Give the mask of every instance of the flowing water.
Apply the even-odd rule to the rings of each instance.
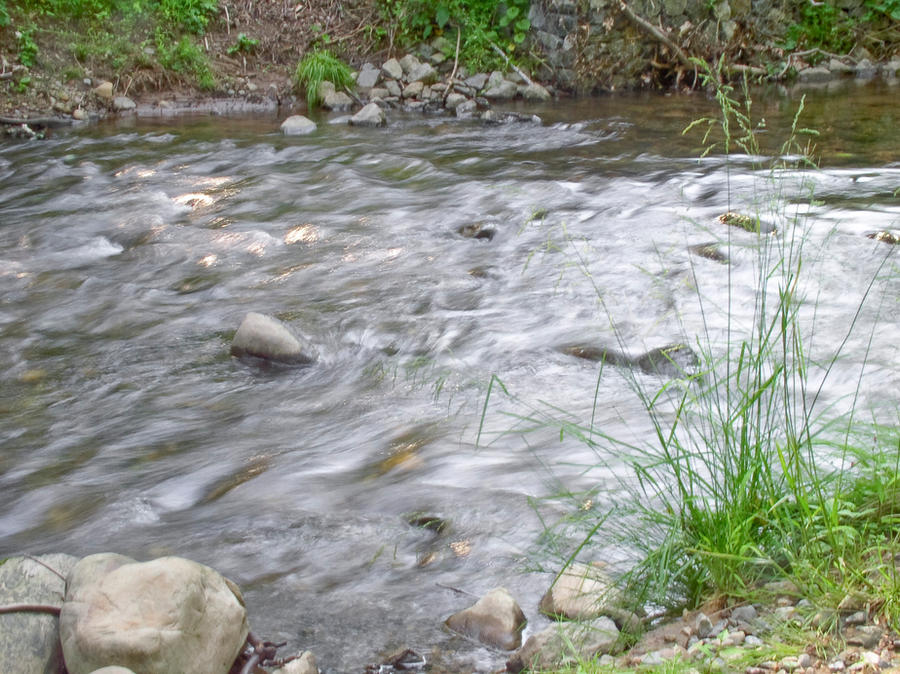
[[[556,430],[503,434],[528,424],[503,412],[524,413],[491,378],[496,375],[511,395],[594,425],[611,435],[633,438],[648,427],[625,374],[609,367],[597,384],[598,365],[561,352],[567,344],[618,344],[632,355],[673,342],[720,336],[726,323],[730,269],[732,327],[750,330],[757,239],[716,222],[719,213],[753,207],[778,217],[799,214],[805,234],[805,294],[816,307],[815,342],[820,357],[834,356],[872,275],[879,275],[858,326],[821,394],[837,406],[857,389],[859,363],[867,363],[857,405],[895,422],[900,386],[897,264],[879,265],[892,247],[864,235],[900,226],[900,111],[897,86],[853,84],[848,90],[809,92],[803,124],[818,129],[822,171],[768,171],[743,158],[727,162],[718,148],[701,160],[701,134],[680,134],[689,121],[716,111],[706,96],[625,95],[560,103],[536,109],[542,123],[490,126],[438,117],[394,114],[387,129],[360,129],[322,119],[314,136],[283,138],[274,117],[126,121],[63,131],[45,140],[0,145],[0,351],[4,364],[0,402],[0,553],[63,551],[78,555],[111,550],[142,559],[174,553],[211,565],[242,586],[256,634],[314,652],[324,672],[355,672],[404,646],[442,662],[442,671],[485,671],[502,665],[505,656],[446,632],[442,619],[473,601],[450,587],[479,595],[501,584],[512,590],[537,630],[537,601],[561,563],[541,551],[542,526],[568,511],[565,502],[541,497],[591,489],[598,517],[619,500],[614,456],[598,470],[594,451]],[[315,345],[319,359],[306,368],[264,369],[229,357],[230,338],[248,310],[274,314]],[[765,118],[761,163],[768,165],[788,133],[800,95],[774,90],[757,93],[755,114]],[[688,247],[731,238],[730,266],[691,254]],[[467,238],[459,230],[476,224],[494,238]],[[438,533],[415,518],[440,518],[447,525]],[[589,549],[587,558],[616,558],[615,550]],[[642,386],[659,387],[660,379],[638,373]]]

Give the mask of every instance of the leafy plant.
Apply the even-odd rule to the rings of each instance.
[[[159,11],[162,17],[172,26],[196,34],[201,34],[205,31],[212,14],[218,11],[218,0],[161,0],[159,4]]]
[[[249,38],[243,33],[239,33],[235,44],[228,48],[227,52],[230,56],[239,53],[244,53],[248,54],[254,52],[259,43],[258,39]]]
[[[11,20],[10,16],[8,12],[5,0],[0,0],[0,28],[6,27],[10,24]]]
[[[831,3],[823,2],[814,4],[803,4],[801,10],[801,20],[788,28],[786,41],[784,46],[788,49],[802,48],[817,48],[834,53],[846,53],[854,46],[854,36],[855,20]]]
[[[16,31],[16,36],[18,44],[19,62],[29,68],[34,65],[38,52],[38,47],[33,37],[31,30]]]
[[[304,89],[308,107],[313,108],[321,103],[319,95],[319,85],[324,81],[329,81],[339,88],[348,87],[353,84],[352,72],[346,64],[337,58],[327,50],[314,50],[308,54],[298,63],[294,77],[296,86]]]
[[[161,65],[183,75],[193,78],[202,89],[213,89],[215,85],[215,80],[206,57],[202,50],[187,36],[182,36],[174,45],[166,32],[158,29],[156,33],[156,44],[159,61]]]

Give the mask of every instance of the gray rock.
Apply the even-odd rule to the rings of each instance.
[[[884,633],[882,629],[875,625],[862,625],[857,627],[852,633],[846,636],[846,642],[851,645],[861,646],[866,649],[871,649],[876,647]]]
[[[484,73],[477,73],[465,79],[464,84],[477,92],[483,89],[488,81],[488,75]]]
[[[345,92],[332,92],[325,96],[322,103],[322,107],[329,110],[338,111],[345,111],[350,109],[353,104],[353,100]]]
[[[694,628],[695,633],[701,640],[711,636],[713,631],[713,626],[708,616],[701,612],[696,618]]]
[[[386,125],[386,118],[382,109],[376,103],[369,103],[353,116],[349,121],[350,125],[358,126],[377,127]]]
[[[399,60],[392,58],[382,65],[382,73],[387,77],[393,80],[398,80],[402,78],[404,72]]]
[[[829,60],[828,68],[831,72],[841,74],[851,74],[855,72],[854,66],[849,65],[838,59],[833,57]]]
[[[582,620],[607,615],[606,611],[611,607],[622,607],[622,595],[610,576],[600,567],[576,562],[568,566],[542,598],[538,609],[546,615],[577,620]]]
[[[457,93],[453,92],[448,94],[445,102],[445,107],[449,110],[456,110],[457,107],[468,100],[464,95]]]
[[[435,68],[429,63],[422,63],[412,68],[408,73],[408,78],[410,82],[422,81],[425,84],[430,84],[436,82],[438,78],[438,74]]]
[[[863,59],[856,65],[855,73],[856,79],[872,79],[876,77],[879,69],[868,59]]]
[[[798,72],[798,79],[802,82],[823,82],[831,80],[833,76],[832,72],[827,68],[823,66],[816,66],[818,67],[807,68]]]
[[[413,81],[404,88],[402,94],[403,98],[412,99],[419,97],[423,92],[425,87],[422,81]]]
[[[756,609],[753,605],[747,604],[732,609],[730,617],[732,621],[736,623],[741,622],[750,623],[758,617],[758,613]]]
[[[270,316],[250,311],[246,316],[234,336],[231,347],[231,354],[238,357],[248,356],[292,364],[304,364],[312,362],[314,355],[310,350],[305,348],[293,333],[279,320]]]
[[[112,665],[124,666],[143,674],[226,674],[243,648],[248,632],[246,609],[237,587],[210,568],[187,559],[168,556],[140,564],[120,555],[103,554],[89,556],[77,564],[68,575],[66,595],[60,616],[60,637],[68,674],[89,674],[97,669]]]
[[[408,75],[417,67],[422,64],[417,57],[411,54],[408,54],[400,59],[399,63],[404,74]]]
[[[509,100],[515,98],[518,92],[518,88],[516,84],[508,80],[504,80],[495,86],[489,86],[484,92],[484,96],[489,99],[498,100]]]
[[[522,95],[526,100],[533,101],[548,101],[551,99],[551,95],[547,89],[541,85],[536,83],[526,86],[522,91]]]
[[[320,100],[325,100],[327,96],[335,93],[336,89],[335,84],[327,80],[323,80],[319,85],[317,89],[317,93]]]
[[[390,96],[390,92],[387,88],[377,87],[373,87],[369,92],[369,96],[371,100],[380,99],[384,99]]]
[[[400,98],[402,94],[403,89],[397,81],[393,80],[387,80],[384,84],[386,89],[388,90],[390,96]]]
[[[55,674],[62,670],[63,661],[58,632],[58,616],[49,613],[23,612],[0,615],[0,666],[4,674]],[[77,564],[78,558],[62,554],[49,554],[36,557],[40,562],[24,557],[11,557],[0,563],[0,605],[31,604],[61,607],[65,590],[65,581],[46,567],[50,566],[64,576]]]
[[[360,90],[365,91],[371,89],[377,85],[381,76],[381,71],[371,64],[364,64],[357,77],[356,81],[356,85]]]
[[[525,615],[510,593],[504,588],[496,588],[481,598],[472,606],[449,617],[445,623],[449,628],[489,646],[506,650],[512,650],[521,646],[521,632],[526,622]]]
[[[318,126],[313,121],[302,115],[292,115],[282,122],[280,129],[285,135],[305,135],[314,132]]]
[[[684,344],[672,344],[653,349],[642,355],[635,360],[635,365],[645,373],[674,378],[689,376],[695,374],[700,363],[699,359],[690,347]]]
[[[506,663],[507,670],[511,672],[519,672],[526,668],[536,671],[543,670],[553,670],[571,665],[580,660],[585,661],[602,654],[614,651],[618,647],[619,632],[612,620],[606,617],[601,617],[586,623],[557,623],[540,632],[529,637],[526,642]]]
[[[134,110],[136,106],[135,102],[126,96],[118,96],[113,99],[112,104],[113,109],[118,112],[122,112]]]
[[[477,103],[473,100],[469,99],[456,106],[455,111],[456,116],[460,118],[473,118],[477,110]]]
[[[298,658],[287,663],[281,667],[273,670],[271,674],[318,674],[318,670],[314,656],[310,651],[303,651]]]

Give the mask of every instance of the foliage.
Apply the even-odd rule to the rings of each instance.
[[[164,19],[172,26],[197,34],[202,34],[205,30],[210,18],[218,9],[218,0],[159,0],[159,11]]]
[[[847,53],[853,46],[856,20],[832,3],[823,2],[814,4],[803,4],[800,13],[800,22],[792,24],[788,29],[785,47],[791,50],[798,47],[809,48],[817,48],[836,53]]]
[[[0,29],[9,25],[11,20],[7,9],[5,0],[0,0]]]
[[[472,67],[478,69],[494,66],[500,63],[490,44],[502,46],[508,53],[513,53],[524,42],[531,23],[528,17],[530,2],[526,0],[510,0],[500,3],[484,0],[469,2],[462,0],[378,0],[384,19],[398,29],[397,39],[403,45],[411,44],[447,33],[455,37],[456,30],[460,30],[461,50],[461,59]]]
[[[337,88],[350,87],[353,83],[352,72],[348,66],[326,50],[314,50],[308,54],[299,62],[295,72],[295,85],[305,89],[305,95],[308,107],[313,108],[321,103],[319,95],[319,85],[324,81],[331,81]]]
[[[228,48],[227,52],[230,56],[239,53],[244,53],[248,54],[254,52],[259,43],[258,39],[249,38],[243,33],[239,33],[235,44]]]
[[[115,18],[143,16],[156,18],[170,29],[179,32],[203,33],[211,17],[218,9],[218,0],[23,0],[22,9],[37,15],[54,17],[64,20],[84,20],[96,25]]]
[[[29,67],[34,65],[38,52],[38,47],[34,39],[32,32],[33,29],[27,29],[16,32],[19,60],[22,65]]]
[[[161,65],[178,73],[194,78],[199,86],[204,89],[211,89],[215,87],[215,79],[209,66],[208,60],[203,52],[188,36],[184,36],[178,41],[173,43],[170,37],[163,31],[158,29],[156,33],[156,45],[159,61]]]

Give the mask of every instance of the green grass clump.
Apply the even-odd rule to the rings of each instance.
[[[324,81],[332,82],[336,88],[351,87],[354,81],[350,67],[326,50],[314,50],[308,54],[298,63],[294,77],[296,86],[305,90],[305,95],[308,107],[312,108],[318,106],[321,102],[319,94],[319,86]]]

